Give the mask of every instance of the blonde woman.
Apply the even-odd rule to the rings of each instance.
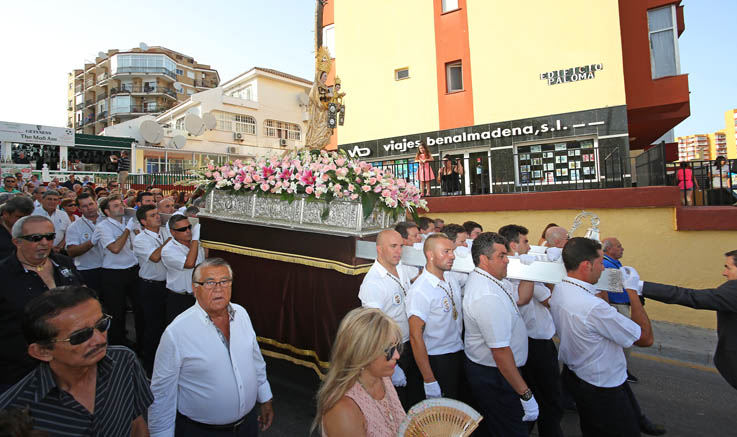
[[[330,369],[317,394],[317,414],[312,426],[312,431],[320,425],[323,437],[364,437],[395,436],[402,421],[406,416],[391,381],[391,377],[400,355],[402,343],[400,329],[394,321],[378,309],[359,308],[351,311],[341,321],[331,355]]]

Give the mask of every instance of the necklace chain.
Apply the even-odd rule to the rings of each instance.
[[[504,291],[504,292],[510,300],[517,314],[521,316],[518,306],[511,295],[506,289],[501,281],[498,280],[492,276],[483,271],[477,267],[474,271],[484,277],[490,280]]]
[[[389,429],[393,434],[397,432],[396,425],[390,406],[382,407],[382,404],[388,399],[388,395],[385,385],[384,388],[384,398],[380,401],[376,400],[371,394],[359,378],[358,380],[359,384],[366,393],[372,400],[381,414],[385,422]]]
[[[405,297],[407,296],[407,292],[404,286],[401,282],[400,279],[397,278],[389,272],[387,272],[387,275],[393,280],[397,283],[402,290]]]
[[[563,279],[562,282],[575,286],[583,290],[587,293],[589,294],[593,294],[591,291],[584,287],[579,284]]]

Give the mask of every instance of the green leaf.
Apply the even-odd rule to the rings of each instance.
[[[361,199],[363,215],[364,215],[364,219],[368,219],[373,211],[377,198],[374,193],[366,193]]]

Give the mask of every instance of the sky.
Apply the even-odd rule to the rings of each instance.
[[[198,62],[210,65],[218,71],[223,82],[255,66],[271,68],[310,79],[313,71],[314,17],[315,2],[311,0],[202,0],[109,2],[68,0],[63,1],[31,0],[3,4],[3,35],[0,46],[4,61],[0,73],[0,120],[56,126],[66,125],[67,73],[82,66],[85,60],[93,60],[98,52],[115,48],[126,51],[144,42],[150,46],[163,46],[193,57]],[[686,30],[679,39],[681,71],[689,75],[691,116],[674,128],[676,136],[711,132],[724,128],[724,111],[737,108],[737,87],[732,77],[737,69],[737,58],[729,49],[734,18],[737,14],[737,0],[683,0]]]

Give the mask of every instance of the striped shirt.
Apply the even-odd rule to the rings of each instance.
[[[29,406],[35,429],[49,432],[53,436],[98,436],[103,437],[130,436],[132,421],[142,415],[153,401],[153,396],[150,390],[143,370],[135,355],[130,349],[120,346],[109,346],[105,357],[98,362],[94,414],[91,414],[68,393],[57,386],[53,373],[47,363],[42,363],[15,385],[0,396],[0,410]]]
[[[130,171],[130,158],[121,156],[118,160],[118,166],[117,170],[118,172],[125,171]]]

